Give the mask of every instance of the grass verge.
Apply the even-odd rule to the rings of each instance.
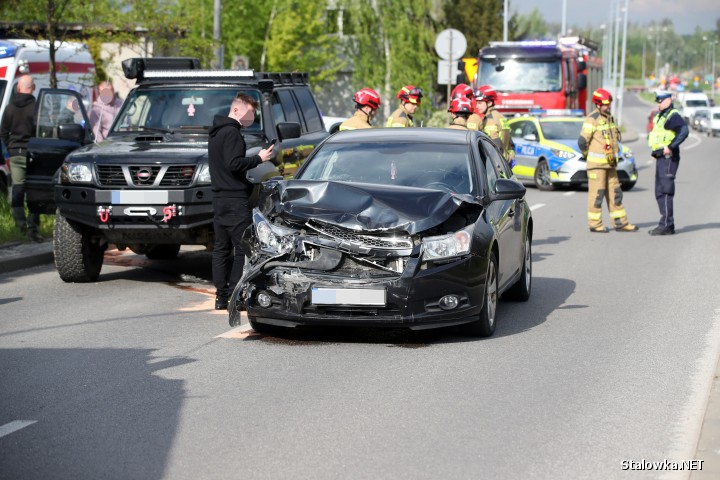
[[[19,241],[29,242],[30,240],[25,236],[21,234],[19,230],[15,228],[15,224],[12,216],[10,203],[7,197],[3,195],[0,198],[0,244]],[[53,235],[54,221],[54,215],[41,215],[39,230],[40,234],[47,239],[51,239]]]

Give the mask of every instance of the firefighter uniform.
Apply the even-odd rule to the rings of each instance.
[[[511,136],[511,133],[508,121],[503,114],[496,110],[494,106],[487,109],[482,122],[482,131],[487,134],[490,138],[500,149],[506,161],[510,164],[514,158],[514,147]]]
[[[675,233],[673,202],[675,191],[675,179],[680,159],[679,146],[687,137],[689,132],[687,125],[680,114],[672,105],[672,101],[662,104],[664,100],[672,98],[670,92],[658,92],[656,96],[656,101],[666,108],[660,110],[653,119],[653,129],[648,137],[648,143],[651,149],[651,155],[656,159],[655,194],[661,217],[657,227],[648,232],[652,235],[670,235]],[[665,147],[669,148],[670,154],[665,156]]]
[[[356,110],[353,116],[349,118],[340,125],[339,131],[372,128],[372,126],[369,122],[369,118],[367,114],[361,110]]]
[[[467,127],[468,121],[467,119],[458,116],[452,120],[450,125],[446,128],[462,130],[469,130],[468,125]]]
[[[481,129],[482,125],[482,117],[476,113],[473,113],[468,117],[467,122],[467,127],[469,130],[473,130],[478,131]]]
[[[386,122],[386,127],[413,127],[413,117],[407,113],[404,107],[401,106],[393,112]]]
[[[637,229],[628,223],[626,211],[622,203],[622,191],[618,178],[616,169],[619,146],[620,132],[615,123],[613,116],[608,113],[604,114],[598,108],[586,117],[577,143],[587,162],[588,190],[588,225],[591,231],[602,232],[606,230],[602,222],[602,210],[603,198],[607,201],[610,216],[615,230],[632,231]]]

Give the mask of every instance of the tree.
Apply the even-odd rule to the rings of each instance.
[[[462,32],[466,36],[468,46],[466,56],[477,56],[480,49],[488,45],[489,41],[501,41],[503,37],[503,0],[447,0],[444,8],[445,22],[448,28],[453,28]]]

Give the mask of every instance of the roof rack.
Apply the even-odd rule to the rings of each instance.
[[[133,58],[127,59],[122,62],[123,74],[129,79],[135,79],[140,82],[145,76],[146,71],[151,70],[163,70],[167,71],[171,70],[175,71],[180,70],[198,70],[200,67],[200,62],[198,58],[184,57],[151,57],[149,58]]]
[[[256,72],[256,78],[259,80],[272,80],[275,84],[286,85],[308,85],[309,74],[306,72]]]

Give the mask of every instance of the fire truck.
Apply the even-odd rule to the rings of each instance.
[[[490,42],[489,46],[480,50],[478,58],[463,58],[466,76],[474,88],[486,84],[492,86],[499,94],[497,109],[507,114],[526,113],[532,110],[553,110],[562,109],[581,110],[585,113],[592,110],[591,93],[602,85],[602,60],[597,56],[598,47],[596,43],[581,37],[563,37],[556,41]]]

